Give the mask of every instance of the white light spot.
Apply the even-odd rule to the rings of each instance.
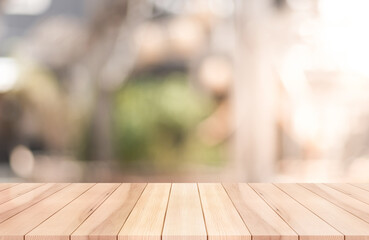
[[[49,7],[51,3],[51,0],[10,0],[5,2],[5,4],[4,9],[6,14],[21,15],[39,15],[46,11]]]
[[[0,58],[0,92],[6,92],[12,89],[14,86],[17,80],[19,73],[19,69],[14,59],[8,58]]]

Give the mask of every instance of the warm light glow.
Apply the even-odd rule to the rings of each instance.
[[[142,61],[151,63],[161,59],[164,55],[166,50],[166,38],[165,33],[161,26],[157,24],[146,24],[140,27],[139,27],[136,33],[135,38],[135,43],[139,53],[139,57]]]
[[[229,62],[225,58],[217,57],[213,57],[208,57],[203,63],[200,69],[200,73],[199,74],[200,80],[205,87],[216,93],[223,93],[227,91],[232,79],[232,67]]]
[[[174,51],[179,54],[186,55],[192,54],[196,52],[201,46],[204,42],[205,35],[204,31],[201,26],[198,22],[192,19],[186,18],[180,18],[172,21],[169,25],[169,37],[171,45]]]
[[[34,158],[33,153],[26,147],[21,145],[14,148],[11,153],[10,160],[10,164],[11,168],[14,172],[16,174],[20,177],[26,178],[30,176],[32,174],[34,166]]]
[[[319,120],[316,112],[312,106],[305,105],[307,106],[302,106],[296,109],[293,116],[293,127],[299,139],[297,140],[304,141],[310,141],[316,139],[317,133],[318,135],[319,125]]]

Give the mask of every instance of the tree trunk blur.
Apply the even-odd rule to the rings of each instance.
[[[276,89],[274,75],[272,67],[270,39],[268,42],[268,27],[273,23],[271,14],[273,10],[272,2],[267,0],[249,0],[247,1],[237,1],[236,12],[236,29],[238,34],[235,58],[235,66],[236,72],[234,88],[234,102],[235,124],[236,128],[234,141],[234,161],[233,170],[237,175],[237,181],[243,181],[254,182],[271,180],[273,176],[276,157],[276,131],[275,100]]]
[[[132,69],[135,61],[135,50],[132,46],[133,36],[133,29],[145,19],[149,13],[148,5],[144,0],[133,1],[127,0],[123,1],[115,0],[111,0],[102,2],[91,28],[91,33],[90,42],[92,51],[87,60],[89,65],[91,78],[94,80],[95,91],[95,102],[92,117],[92,132],[90,149],[91,149],[89,156],[91,160],[97,161],[111,168],[113,164],[113,151],[111,131],[112,117],[112,102],[115,90],[119,88],[124,82],[127,76]]]

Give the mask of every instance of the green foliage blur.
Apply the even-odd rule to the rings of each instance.
[[[187,164],[219,165],[223,157],[223,146],[208,146],[200,140],[196,131],[196,126],[214,110],[215,104],[210,97],[200,93],[190,86],[185,74],[179,73],[172,73],[161,77],[147,75],[131,79],[116,93],[113,115],[113,131],[115,154],[122,166],[135,168],[141,170],[149,169],[151,172],[156,170],[167,171],[179,170]]]

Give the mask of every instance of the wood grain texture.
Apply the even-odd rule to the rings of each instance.
[[[70,184],[62,183],[48,183],[37,188],[20,196],[5,203],[0,205],[0,223],[8,219],[18,213],[29,207],[46,198]]]
[[[72,184],[45,199],[28,208],[20,213],[12,217],[0,224],[0,240],[24,240],[25,235],[29,232],[47,219],[61,209],[80,195],[88,189],[92,187],[95,184]]]
[[[348,195],[361,201],[365,203],[369,204],[369,191],[365,190],[361,188],[350,184],[344,183],[331,183],[326,185]]]
[[[6,189],[10,188],[19,184],[20,183],[1,183],[0,186],[0,192]]]
[[[312,240],[335,239],[339,239],[343,240],[344,236],[320,218],[282,191],[278,188],[272,184],[249,184],[273,209],[277,213],[297,232],[301,240]]]
[[[164,221],[171,187],[171,184],[167,183],[149,183],[146,187],[140,198],[137,202],[135,206],[120,232],[118,236],[118,240],[160,240],[161,238]]]
[[[369,223],[369,205],[350,196],[334,189],[324,184],[300,184],[303,186],[313,192],[345,210],[358,217]]]
[[[88,183],[82,184],[66,183],[24,184],[0,184],[0,225],[0,240],[114,240],[244,240],[248,239],[259,240],[326,240],[369,240],[369,184],[248,184],[192,183],[184,184],[156,183],[144,184],[128,183],[100,184]]]
[[[92,215],[72,234],[71,239],[74,240],[115,240],[119,232],[133,208],[146,186],[144,183],[122,183],[116,190]]]
[[[10,200],[18,197],[34,189],[43,185],[44,184],[38,183],[22,183],[6,189],[2,191],[1,190],[0,199],[0,204],[4,203]]]
[[[218,183],[201,183],[198,184],[205,220],[209,240],[226,240],[230,239],[235,240],[242,240],[251,239],[251,235],[237,211],[233,205],[232,201],[229,198],[222,185]]]
[[[251,233],[254,240],[297,240],[298,236],[279,215],[275,213],[257,193],[245,183],[240,184],[236,183],[223,184],[223,185],[228,194],[242,218]]]
[[[344,234],[346,240],[369,240],[369,224],[346,211],[323,198],[319,197],[315,194],[299,185],[295,184],[276,184],[277,186],[297,201],[328,223],[340,232]]]
[[[202,210],[198,189],[197,184],[174,183],[172,186],[170,198],[168,205],[167,212],[165,220],[162,239],[165,240],[206,240],[207,236]]]
[[[98,183],[54,215],[38,226],[36,228],[26,235],[26,240],[69,240],[69,237],[73,232],[79,226],[99,207],[101,203],[105,201],[110,194],[119,186],[119,184],[109,183]]]
[[[356,183],[351,185],[356,186],[364,190],[369,191],[369,183]]]

